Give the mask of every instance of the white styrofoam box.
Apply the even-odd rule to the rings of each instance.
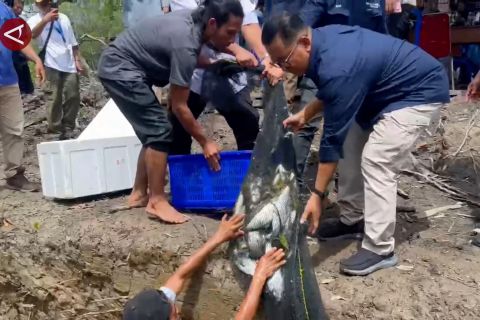
[[[39,144],[37,148],[43,192],[44,196],[51,198],[70,199],[130,189],[133,185],[138,157],[142,145],[134,135],[125,137],[103,138],[48,142]]]
[[[105,138],[109,138],[130,136],[134,137],[135,135],[133,128],[118,108],[113,100],[111,98],[102,109],[78,137],[78,140],[83,140]]]

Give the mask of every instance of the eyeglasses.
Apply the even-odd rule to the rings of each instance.
[[[276,63],[277,66],[283,69],[285,69],[285,67],[289,66],[291,57],[292,57],[295,51],[299,45],[298,40],[303,37],[308,35],[303,35],[297,38],[295,46],[291,49],[291,50],[287,56],[284,60]]]

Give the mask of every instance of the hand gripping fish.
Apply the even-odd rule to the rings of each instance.
[[[306,241],[306,228],[299,223],[302,210],[297,188],[295,171],[295,156],[292,141],[292,134],[283,128],[282,121],[288,116],[287,105],[282,84],[266,88],[264,94],[264,121],[256,142],[251,165],[235,207],[234,213],[246,213],[245,236],[233,243],[231,248],[232,262],[242,273],[253,276],[257,260],[273,247],[282,248],[286,251],[287,261],[286,265],[269,279],[264,290],[264,312],[266,319],[285,320],[323,320],[328,319],[324,309]]]

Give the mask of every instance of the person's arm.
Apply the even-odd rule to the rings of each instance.
[[[267,77],[271,85],[277,84],[282,78],[284,74],[283,70],[279,67],[272,64],[271,58],[268,54],[266,49],[261,40],[262,31],[258,22],[247,24],[242,26],[242,34],[248,46],[255,52],[261,63],[265,68],[263,75]]]
[[[179,268],[167,281],[164,286],[165,287],[170,289],[178,295],[182,290],[185,284],[198,269],[203,266],[210,254],[219,246],[225,242],[235,239],[243,235],[242,229],[245,217],[242,213],[242,215],[235,215],[229,219],[227,219],[227,215],[224,216],[216,233],[198,250],[182,265]]]
[[[325,101],[323,134],[320,145],[319,156],[319,163],[315,185],[315,189],[324,194],[335,172],[338,160],[343,157],[343,145],[351,125],[355,120],[356,114],[362,105],[368,91],[363,82],[350,76],[342,76],[327,80],[326,85],[321,85],[317,95],[317,99]],[[301,219],[301,223],[308,222],[309,226],[308,230],[310,235],[314,235],[318,228],[319,222],[322,212],[322,199],[316,192],[312,192],[311,196],[307,203]]]
[[[308,103],[303,110],[287,118],[283,123],[284,127],[290,128],[295,132],[299,131],[307,123],[315,116],[323,110],[324,105],[322,101],[316,98]]]
[[[480,70],[469,85],[467,89],[467,99],[469,100],[473,98],[478,98],[480,95]]]
[[[75,65],[78,73],[82,75],[85,75],[85,69],[82,62],[81,57],[79,50],[79,45],[72,47],[73,56],[75,61]]]
[[[235,318],[235,320],[253,320],[260,304],[261,295],[266,282],[272,275],[286,263],[284,250],[274,248],[268,252],[261,258],[256,267],[254,275],[250,284],[249,289],[243,301]]]
[[[182,87],[172,84],[170,85],[170,95],[172,111],[184,128],[202,147],[205,157],[213,171],[218,171],[221,169],[220,164],[220,157],[219,153],[220,151],[216,143],[212,140],[208,139],[203,129],[198,121],[196,120],[188,106],[188,98],[191,90],[187,87]]]
[[[236,43],[232,43],[222,51],[224,52],[234,56],[239,64],[245,67],[255,67],[259,64],[257,60],[253,54]]]
[[[46,75],[44,67],[42,62],[40,58],[35,51],[31,45],[32,44],[28,44],[25,48],[20,51],[29,59],[35,63],[35,70],[36,76],[38,81],[42,84],[44,83],[46,79]]]
[[[184,47],[172,48],[170,67],[170,105],[174,114],[188,133],[202,146],[204,154],[212,170],[216,171],[220,170],[220,151],[215,142],[207,138],[207,137],[198,121],[196,120],[188,106],[188,99],[190,92],[189,88],[191,79],[198,62],[198,57],[196,52],[192,48]]]
[[[34,26],[30,26],[32,30],[32,38],[35,39],[42,33],[47,24],[51,22],[55,21],[58,19],[59,15],[58,9],[53,9],[45,15],[41,20],[39,23]]]

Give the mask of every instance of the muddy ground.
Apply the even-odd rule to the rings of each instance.
[[[125,201],[126,193],[69,201],[54,201],[43,198],[41,194],[28,194],[9,191],[0,187],[0,319],[119,319],[125,300],[145,287],[158,287],[175,268],[215,230],[218,217],[194,215],[192,222],[181,226],[168,226],[149,220],[141,209],[109,214],[109,208]],[[419,216],[426,210],[456,203],[449,195],[415,177],[403,175],[399,185],[411,198],[398,200],[403,207],[414,207],[416,212],[399,212],[396,236],[400,267],[384,270],[364,278],[347,277],[339,274],[338,263],[357,249],[359,242],[319,243],[311,239],[310,248],[324,303],[332,319],[403,319],[467,320],[480,319],[480,249],[470,245],[471,235],[480,212],[478,208],[471,205],[440,213],[427,219]],[[441,162],[439,158],[454,153],[462,144],[472,114],[477,106],[473,104],[456,103],[444,112],[443,131],[437,136],[419,144],[417,156],[449,177],[448,183],[478,195],[476,147],[480,149],[480,128],[475,121],[462,148],[457,155]],[[208,265],[195,278],[180,300],[183,319],[231,319],[244,294],[233,275],[223,247],[209,261]],[[36,153],[36,143],[56,138],[46,134],[46,124],[40,121],[45,111],[44,96],[25,104],[27,129],[25,136],[27,141],[26,162],[29,178],[39,181],[39,174]],[[210,132],[227,149],[233,149],[235,145],[227,126],[217,114],[203,116],[203,122],[211,126]],[[79,123],[84,127],[103,103],[101,93],[92,95],[90,90],[85,90]],[[309,178],[313,177],[314,165],[310,165]],[[334,209],[325,215],[336,214]]]

